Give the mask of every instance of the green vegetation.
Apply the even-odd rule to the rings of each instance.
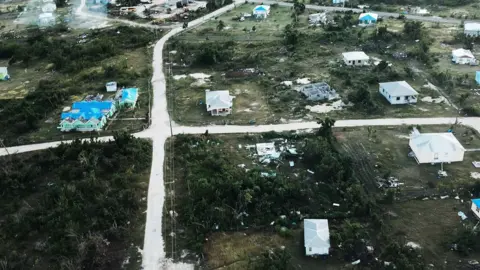
[[[149,82],[151,71],[149,66],[145,66],[143,60],[148,54],[146,46],[157,38],[156,33],[142,28],[134,28],[121,26],[104,30],[93,30],[77,35],[79,33],[61,25],[43,30],[36,28],[27,29],[22,35],[5,35],[0,42],[0,59],[5,59],[9,61],[12,78],[12,82],[4,82],[2,87],[9,87],[31,79],[23,71],[29,69],[39,69],[48,75],[38,80],[37,85],[21,99],[0,100],[0,124],[2,128],[1,137],[5,140],[5,144],[17,144],[19,137],[24,137],[23,143],[36,141],[57,139],[62,135],[56,128],[61,110],[64,106],[68,106],[73,101],[77,101],[86,95],[104,92],[104,83],[110,81],[117,81],[120,86],[138,86],[141,91],[139,105],[142,109],[137,117],[144,117],[148,110],[149,96]],[[138,129],[145,123],[141,123],[133,129]],[[44,124],[49,119],[50,125]]]
[[[151,157],[151,143],[125,134],[116,134],[113,141],[102,143],[95,141],[85,142],[75,141],[71,144],[63,144],[58,147],[33,153],[1,157],[0,186],[2,190],[1,203],[2,201],[0,237],[0,263],[4,269],[119,269],[124,260],[130,256],[130,262],[127,269],[139,269],[137,263],[139,256],[135,246],[141,246],[143,241],[145,198],[147,193],[148,179]]]

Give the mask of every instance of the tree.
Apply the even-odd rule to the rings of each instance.
[[[285,42],[286,46],[291,50],[293,50],[298,42],[299,35],[298,30],[294,28],[292,24],[287,24],[284,30],[284,34]]]
[[[294,0],[294,4],[293,6],[295,13],[299,15],[300,14],[304,13],[306,6],[305,8],[305,4],[299,2],[298,0]]]
[[[466,101],[470,96],[470,93],[466,92],[468,93],[464,93],[459,96],[458,101],[460,105],[460,106],[464,106]]]
[[[188,27],[188,22],[184,22],[183,25],[183,29],[189,28]]]
[[[65,0],[55,0],[55,5],[56,3],[57,8],[61,8],[66,6],[67,5],[67,1]]]
[[[423,23],[418,21],[405,21],[403,31],[404,35],[411,40],[418,40],[422,38],[423,30]]]
[[[324,120],[320,119],[317,122],[317,124],[321,125],[318,131],[317,130],[317,135],[318,135],[327,139],[327,141],[331,142],[333,139],[333,132],[332,130],[335,123],[335,120],[328,117],[327,116]]]
[[[218,23],[216,29],[217,27],[217,31],[222,31],[225,27],[225,22],[224,24],[223,20],[220,20]]]

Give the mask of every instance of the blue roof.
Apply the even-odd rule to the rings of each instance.
[[[480,208],[480,198],[476,198],[478,199],[472,199],[472,203],[476,205],[476,206]]]
[[[253,10],[258,11],[267,11],[265,7],[263,6],[258,6]]]
[[[100,119],[106,114],[101,111],[106,110],[110,110],[113,105],[113,101],[83,101],[79,102],[74,102],[72,105],[72,110],[76,110],[74,111],[66,112],[61,114],[61,118],[62,120],[67,118],[76,119],[82,118],[87,120],[93,118]]]
[[[376,19],[369,14],[366,14],[366,15],[358,19],[361,21],[366,21],[364,20],[370,21],[374,21],[378,20]]]
[[[122,94],[121,101],[125,101],[134,102],[137,100],[138,94],[138,88],[125,88],[127,89],[123,89]]]

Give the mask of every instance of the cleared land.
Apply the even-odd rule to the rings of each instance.
[[[423,33],[431,37],[429,56],[433,59],[430,65],[426,65],[415,56],[418,50],[418,41],[406,38],[403,33],[404,21],[393,18],[386,18],[375,27],[366,28],[354,27],[358,15],[332,13],[328,15],[337,22],[338,28],[311,27],[307,23],[308,14],[315,13],[308,10],[298,16],[292,31],[296,33],[296,41],[293,50],[287,43],[285,28],[293,23],[291,8],[272,6],[270,16],[263,21],[245,17],[244,21],[238,20],[244,13],[250,13],[255,4],[244,4],[234,10],[174,38],[167,45],[165,50],[166,64],[172,75],[168,80],[168,94],[171,101],[169,105],[175,121],[195,125],[210,123],[223,124],[227,123],[244,124],[253,123],[278,123],[290,120],[309,120],[327,114],[338,119],[393,116],[398,117],[431,116],[457,116],[459,111],[440,96],[445,95],[448,100],[461,107],[471,107],[476,101],[473,92],[467,88],[473,84],[474,67],[453,65],[449,61],[452,48],[461,46],[462,42],[454,38],[461,28],[434,24],[423,24]],[[368,104],[334,110],[331,102],[308,102],[303,95],[294,90],[303,84],[302,79],[314,82],[325,81],[340,94],[345,104],[354,99],[353,95],[366,89],[369,93]],[[405,80],[421,94],[417,105],[390,105],[378,92],[378,82]],[[205,108],[205,89],[218,90],[228,89],[235,96],[232,115],[222,118],[209,116]],[[386,67],[375,66],[356,68],[341,67],[341,52],[364,50],[378,65],[382,59],[392,65]],[[454,74],[457,70],[461,71],[466,83],[446,83],[441,72]],[[403,60],[391,56],[398,52],[406,52],[408,57]],[[472,98],[459,101],[461,94],[470,91]],[[209,76],[201,80],[190,77],[199,73]],[[378,34],[377,29],[386,26],[386,32]],[[458,80],[447,74],[448,82]]]

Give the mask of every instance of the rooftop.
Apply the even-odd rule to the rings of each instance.
[[[300,88],[300,92],[304,94],[307,98],[308,100],[312,100],[314,101],[327,99],[329,100],[334,99],[339,97],[335,90],[330,87],[326,82],[318,82],[320,83],[315,83],[303,86]]]
[[[480,23],[465,23],[464,26],[464,30],[469,31],[480,31]]]
[[[401,96],[418,95],[418,92],[413,89],[406,81],[397,81],[393,82],[389,82],[381,83],[379,85],[387,91],[389,95],[394,96]]]
[[[136,102],[136,101],[138,97],[138,88],[124,88],[126,89],[122,89],[122,93],[121,100],[123,102],[132,102],[132,103]]]
[[[370,18],[377,20],[378,18],[378,14],[374,13],[361,13],[359,17],[359,20],[361,20],[365,18],[366,19],[368,19],[368,17],[372,17]]]
[[[474,58],[474,57],[471,51],[461,48],[462,49],[458,49],[452,50],[452,55],[456,56],[457,57],[463,57]]]
[[[368,60],[369,58],[368,54],[367,56],[363,51],[351,51],[353,52],[348,52],[342,53],[343,57],[348,61],[355,60]]]
[[[478,207],[480,208],[480,198],[476,198],[478,199],[473,199],[471,200],[473,204],[474,204]]]
[[[328,254],[330,246],[330,239],[328,221],[327,219],[304,219],[304,237],[305,247],[310,247],[315,248],[321,250],[319,254]]]
[[[233,104],[233,99],[235,97],[230,95],[228,90],[220,90],[214,91],[206,90],[206,101],[207,111],[218,109],[231,108]]]
[[[465,151],[465,149],[453,134],[449,132],[443,133],[419,133],[418,131],[412,133],[410,140],[410,144],[415,145],[418,151],[425,152],[437,153],[446,152],[450,152]]]
[[[85,101],[81,101],[79,102],[75,102],[72,104],[72,108],[69,112],[65,112],[61,114],[61,120],[68,119],[66,118],[75,120],[79,119],[88,120],[93,118],[98,119],[102,118],[107,112],[111,110],[113,103],[112,101],[93,101],[89,102]]]

